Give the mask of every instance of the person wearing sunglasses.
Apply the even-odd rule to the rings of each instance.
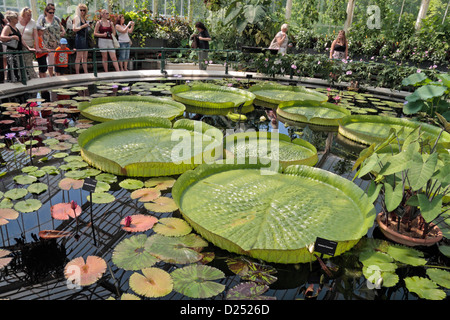
[[[37,24],[45,28],[45,31],[43,37],[44,42],[44,46],[50,50],[47,60],[49,76],[54,76],[54,64],[55,50],[59,45],[60,39],[65,36],[66,33],[64,28],[61,23],[59,17],[55,16],[55,4],[50,3],[45,7],[44,14],[39,17]]]
[[[73,24],[73,30],[75,33],[75,48],[77,49],[76,53],[75,64],[75,73],[79,74],[80,67],[80,63],[82,64],[84,73],[88,73],[88,64],[87,66],[88,51],[84,49],[89,49],[89,43],[88,41],[90,24],[87,20],[87,13],[88,9],[85,4],[79,4],[77,7]]]

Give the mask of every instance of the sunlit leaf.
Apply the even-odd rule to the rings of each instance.
[[[19,214],[16,210],[8,208],[4,208],[0,209],[0,226],[9,223],[9,220],[13,220],[18,218]]]
[[[23,200],[16,203],[14,206],[15,209],[20,212],[25,213],[33,212],[39,209],[42,205],[41,201],[37,199],[26,199],[28,200]]]
[[[407,289],[411,292],[416,293],[419,297],[423,299],[434,300],[441,300],[445,299],[446,295],[445,291],[439,289],[437,285],[432,280],[422,277],[414,276],[412,277],[406,277],[404,280]]]
[[[178,208],[176,204],[172,198],[164,197],[160,197],[150,202],[144,203],[144,207],[150,211],[161,213],[166,212],[172,212],[176,210],[178,210]]]
[[[132,215],[125,218],[121,220],[120,224],[123,225],[122,229],[128,232],[141,232],[146,231],[150,229],[154,226],[154,224],[158,222],[157,218],[149,215],[135,214],[137,215]],[[131,219],[131,223],[127,226],[127,219]]]
[[[153,255],[146,249],[145,245],[148,237],[144,234],[140,234],[123,240],[115,247],[112,256],[112,260],[114,264],[120,268],[127,270],[140,270],[146,268],[151,267],[160,260]]]
[[[162,269],[151,267],[153,268],[146,268],[142,270],[143,274],[137,273],[133,273],[130,278],[129,281],[130,288],[135,292],[140,295],[151,298],[167,296],[166,295],[173,291],[173,282],[170,274]]]
[[[74,284],[82,286],[87,286],[93,284],[101,278],[107,267],[105,260],[97,256],[88,256],[85,263],[83,257],[79,257],[72,260],[68,263],[65,267],[64,273],[66,278]]]
[[[71,203],[60,203],[53,205],[50,210],[51,210],[51,215],[54,219],[61,220],[66,220],[70,218],[74,218],[78,217],[81,213],[82,211],[81,207],[77,204],[75,211],[72,207]]]
[[[260,284],[253,282],[245,282],[237,285],[232,288],[228,291],[226,296],[226,300],[276,300],[276,297],[268,296],[262,296],[269,288],[269,286]]]
[[[174,237],[186,235],[190,233],[192,229],[187,222],[179,218],[169,217],[167,218],[163,218],[159,219],[158,224],[155,225],[153,229],[155,232],[167,236],[174,236]]]

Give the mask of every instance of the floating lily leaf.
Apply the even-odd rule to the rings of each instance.
[[[266,167],[260,165],[218,164],[200,166],[181,175],[172,189],[172,196],[186,221],[208,241],[221,248],[238,254],[251,256],[268,262],[293,263],[308,262],[312,258],[306,246],[316,241],[317,237],[338,241],[336,255],[348,250],[358,242],[373,225],[376,210],[362,190],[349,180],[324,170],[302,165],[290,166],[286,168],[284,173],[269,171],[265,174],[261,174]],[[336,227],[329,228],[330,224]]]
[[[64,159],[65,162],[79,161],[83,161],[83,158],[81,156],[73,155],[69,155],[71,156],[66,156]]]
[[[218,295],[225,289],[224,285],[216,282],[213,280],[218,280],[224,278],[224,273],[218,269],[213,267],[202,265],[191,265],[174,270],[171,274],[173,281],[173,290],[192,298],[198,298],[203,299],[212,297]]]
[[[0,270],[2,269],[10,263],[12,259],[12,257],[5,257],[11,253],[10,251],[4,249],[0,249]]]
[[[127,293],[123,293],[120,298],[120,300],[140,300],[142,299],[137,296],[133,294]],[[115,298],[111,296],[112,297],[109,297],[105,300],[116,300]]]
[[[81,114],[90,119],[100,122],[145,116],[165,118],[171,120],[178,116],[181,116],[185,110],[185,106],[181,103],[165,99],[154,97],[132,96],[113,96],[115,97],[96,98],[92,99],[88,102],[84,102],[80,103],[79,108]]]
[[[450,257],[450,246],[446,245],[440,245],[439,247],[439,251],[444,255],[447,257]]]
[[[37,178],[33,176],[27,175],[18,175],[20,176],[15,176],[14,179],[15,182],[22,185],[25,185],[33,183],[37,181]]]
[[[125,218],[121,220],[120,224],[123,225],[122,229],[128,232],[141,232],[146,231],[150,229],[154,226],[154,224],[158,222],[158,218],[148,215],[144,215],[138,214],[136,215],[132,215]],[[131,217],[131,223],[127,223],[127,218],[130,219]]]
[[[14,204],[13,203],[9,198],[7,198],[3,199],[0,203],[0,207],[1,209],[12,208]]]
[[[161,193],[159,189],[153,188],[142,188],[132,192],[130,196],[132,200],[133,199],[138,199],[138,201],[143,202],[147,202],[152,201],[160,197]]]
[[[404,279],[405,284],[407,289],[412,292],[416,293],[419,297],[423,299],[434,300],[441,300],[445,299],[446,295],[445,291],[439,289],[437,285],[432,280],[422,277],[415,276],[411,277],[408,277]]]
[[[3,225],[7,225],[5,224],[9,223],[9,220],[13,220],[18,218],[19,214],[16,210],[8,208],[3,208],[1,209],[0,210],[0,226]]]
[[[138,294],[146,297],[153,298],[166,296],[168,294],[173,291],[173,283],[171,275],[165,271],[161,269],[157,268],[146,268],[142,270],[143,275],[137,273],[133,273],[130,278],[129,281],[130,288]]]
[[[60,180],[58,184],[59,188],[64,189],[62,190],[78,189],[82,188],[85,180],[68,178],[62,178],[64,179]]]
[[[120,268],[127,270],[140,270],[146,268],[151,267],[160,260],[146,250],[145,245],[148,237],[144,234],[140,234],[123,240],[115,247],[112,256],[112,260],[114,264]]]
[[[68,156],[68,153],[62,152],[57,152],[59,153],[54,153],[53,156],[55,158],[64,158]]]
[[[105,192],[109,191],[111,186],[107,183],[102,181],[97,181],[95,189],[95,191],[93,192],[98,193]]]
[[[22,198],[26,195],[28,194],[28,190],[24,188],[14,188],[9,190],[4,193],[4,197],[9,199],[16,200]]]
[[[237,285],[232,288],[228,291],[226,296],[226,300],[276,300],[276,297],[268,296],[262,296],[269,288],[269,286],[260,284],[253,282],[245,282]]]
[[[144,206],[147,210],[160,213],[167,212],[172,212],[176,210],[178,210],[178,208],[176,204],[172,198],[164,197],[160,197],[150,202],[148,202],[144,204]]]
[[[97,256],[88,256],[85,263],[83,257],[79,257],[72,260],[68,263],[65,267],[64,273],[66,278],[74,284],[82,286],[87,286],[93,284],[101,278],[107,267],[105,260]]]
[[[69,171],[64,174],[66,178],[69,178],[77,180],[82,180],[86,178],[86,172],[81,170],[72,170],[74,171]]]
[[[231,258],[226,261],[228,266],[231,271],[238,275],[244,280],[252,281],[259,284],[268,285],[274,283],[278,278],[272,275],[278,272],[271,266],[264,265],[250,261],[244,258],[238,259],[231,259]]]
[[[394,262],[393,258],[387,254],[383,253],[384,252],[370,251],[364,251],[366,252],[362,252],[359,256],[359,259],[363,265],[367,267],[372,266],[376,266],[378,267],[380,271],[385,271],[392,272],[396,270],[397,266]]]
[[[174,238],[156,234],[149,237],[146,243],[146,250],[163,261],[170,263],[182,264],[193,263],[201,260],[203,256],[198,251],[202,248],[208,245],[206,241],[195,235],[191,234],[181,237]]]
[[[115,196],[111,194],[103,192],[95,192],[93,193],[92,194],[92,203],[101,204],[113,202],[115,200]],[[91,202],[90,195],[87,195],[87,200]]]
[[[28,173],[38,170],[38,167],[36,166],[26,166],[28,167],[24,167],[20,170],[24,173]]]
[[[65,142],[57,142],[59,143],[54,143],[50,145],[49,146],[50,149],[55,150],[61,151],[66,150],[67,150],[71,149],[72,145],[71,143]]]
[[[39,194],[43,192],[48,190],[48,186],[46,184],[42,183],[32,183],[27,189],[30,193]]]
[[[111,184],[116,182],[118,177],[112,174],[106,173],[102,173],[98,175],[97,174],[95,178],[98,182],[99,181],[105,182]]]
[[[450,289],[450,272],[448,271],[434,268],[430,268],[426,270],[427,275],[431,278],[430,279],[439,285],[445,288]]]
[[[37,199],[26,199],[28,200],[23,200],[16,203],[14,206],[15,209],[20,212],[25,213],[33,212],[39,209],[42,205],[41,201]]]
[[[132,190],[140,189],[144,187],[144,182],[141,181],[136,179],[125,179],[119,183],[119,186],[125,189]]]
[[[193,230],[188,223],[182,219],[173,217],[169,217],[167,218],[163,218],[159,219],[158,223],[154,226],[153,230],[157,233],[167,236],[177,237],[189,234]]]
[[[46,172],[42,170],[35,170],[37,171],[30,172],[29,175],[34,177],[39,178],[45,176]]]
[[[152,187],[160,190],[164,190],[168,189],[172,187],[176,180],[174,178],[168,177],[158,177],[156,178],[151,178],[145,181],[145,187],[150,188]]]
[[[389,255],[397,261],[414,266],[419,266],[427,264],[427,260],[423,258],[423,254],[422,252],[409,247],[397,246],[392,245],[388,247],[387,252]]]
[[[66,220],[70,218],[74,218],[78,217],[81,213],[82,211],[81,206],[77,205],[75,210],[72,209],[72,207],[71,203],[58,203],[60,204],[56,204],[51,207],[51,215],[54,219],[61,220]]]

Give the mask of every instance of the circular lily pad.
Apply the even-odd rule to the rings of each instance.
[[[284,168],[290,165],[299,164],[314,166],[318,160],[317,150],[312,144],[302,139],[295,139],[291,141],[289,136],[282,134],[276,134],[269,132],[243,132],[226,136],[225,141],[225,149],[229,152],[228,155],[236,159],[237,163],[251,163],[257,159],[267,162],[269,161],[278,163]]]
[[[81,155],[85,161],[94,167],[111,174],[133,177],[164,176],[179,174],[202,163],[211,163],[218,157],[222,156],[222,144],[223,136],[221,131],[203,122],[185,119],[177,120],[173,126],[169,120],[161,118],[134,118],[104,122],[94,126],[81,133],[78,140],[81,148]]]
[[[140,271],[144,274],[134,273],[130,276],[129,283],[131,289],[138,294],[146,297],[153,298],[166,296],[168,294],[173,291],[173,284],[172,279],[169,273],[161,269],[152,267],[150,268],[146,268]]]
[[[156,178],[151,178],[145,181],[145,187],[149,188],[152,187],[161,190],[166,190],[172,187],[176,180],[176,179],[169,177],[154,177]]]
[[[16,210],[7,208],[4,208],[0,209],[0,226],[9,223],[9,220],[14,220],[18,218],[19,214]]]
[[[157,218],[149,215],[145,215],[137,214],[138,215],[134,215],[128,216],[121,220],[120,224],[123,225],[122,229],[128,232],[142,232],[146,231],[150,229],[154,226],[154,224],[158,222]]]
[[[22,185],[25,185],[33,183],[37,181],[37,178],[33,176],[29,175],[18,175],[20,176],[15,176],[14,179],[15,182]]]
[[[54,219],[61,220],[67,220],[70,218],[75,218],[79,216],[81,214],[82,210],[80,206],[76,205],[75,211],[72,207],[72,203],[59,203],[52,206],[50,212],[51,210],[51,215]]]
[[[132,190],[140,189],[144,187],[144,182],[141,181],[136,179],[125,179],[119,183],[119,186],[125,189]]]
[[[39,209],[42,205],[41,201],[37,199],[26,199],[28,200],[23,200],[18,202],[14,205],[14,209],[20,212],[25,213],[33,212]]]
[[[61,179],[58,184],[59,188],[64,189],[62,190],[78,189],[82,188],[83,184],[84,184],[84,180],[80,179],[66,178]]]
[[[110,203],[114,201],[115,199],[114,195],[108,193],[102,192],[96,192],[92,193],[92,203],[101,204]],[[91,202],[90,195],[87,195],[87,200]]]
[[[159,189],[153,188],[142,188],[132,192],[130,196],[132,200],[137,199],[141,202],[145,202],[152,201],[156,199],[161,196],[161,193]]]
[[[185,112],[185,107],[183,104],[171,100],[154,97],[132,96],[117,96],[91,99],[89,102],[82,102],[78,107],[82,115],[90,119],[100,122],[129,118],[148,117],[155,117],[166,118],[171,120],[178,116],[181,116]]]
[[[83,286],[87,286],[93,284],[101,278],[107,267],[105,260],[97,256],[88,256],[85,263],[83,257],[79,257],[72,260],[66,265],[64,271],[65,277],[75,285]]]
[[[190,265],[185,267],[174,270],[171,274],[173,281],[173,290],[192,298],[198,298],[203,299],[212,297],[218,295],[225,289],[224,285],[214,281],[224,278],[225,274],[217,268],[203,265]]]
[[[270,262],[285,263],[297,263],[308,262],[313,258],[306,247],[315,242],[318,236],[338,243],[335,255],[339,255],[354,246],[367,232],[373,225],[375,214],[375,208],[363,191],[352,182],[328,171],[303,165],[289,166],[281,173],[274,171],[261,171],[265,168],[260,165],[203,165],[180,176],[172,189],[172,195],[183,216],[193,228],[208,241],[223,249],[240,254],[247,255]]]
[[[144,203],[144,206],[147,210],[160,213],[167,212],[172,212],[178,210],[178,208],[175,202],[172,198],[164,197],[160,197],[150,202]]]
[[[47,184],[41,183],[34,183],[29,186],[28,187],[27,189],[30,193],[39,194],[48,190],[48,188]]]
[[[28,194],[28,190],[24,188],[14,188],[9,190],[4,193],[4,197],[9,199],[16,200],[22,198],[26,195]]]
[[[146,268],[151,267],[160,260],[146,250],[145,245],[148,238],[145,234],[139,234],[123,240],[115,247],[112,256],[112,262],[120,268],[127,270],[140,270]]]
[[[161,235],[177,237],[189,234],[192,230],[192,229],[187,222],[179,218],[169,217],[167,218],[163,218],[159,219],[158,224],[155,225],[153,230],[157,233],[161,234]]]

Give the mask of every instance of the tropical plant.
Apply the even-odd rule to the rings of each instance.
[[[382,213],[382,222],[389,227],[395,226],[396,231],[403,234],[418,230],[413,237],[420,238],[426,238],[429,234],[436,237],[437,230],[434,224],[443,223],[438,218],[444,216],[447,210],[444,205],[448,200],[448,195],[450,191],[448,142],[443,142],[440,134],[437,138],[426,137],[421,127],[417,127],[401,142],[400,137],[402,129],[397,132],[394,128],[386,139],[378,144],[374,144],[362,151],[353,168],[358,170],[354,177],[371,176],[371,184],[367,192],[372,201],[376,200],[380,194]]]

